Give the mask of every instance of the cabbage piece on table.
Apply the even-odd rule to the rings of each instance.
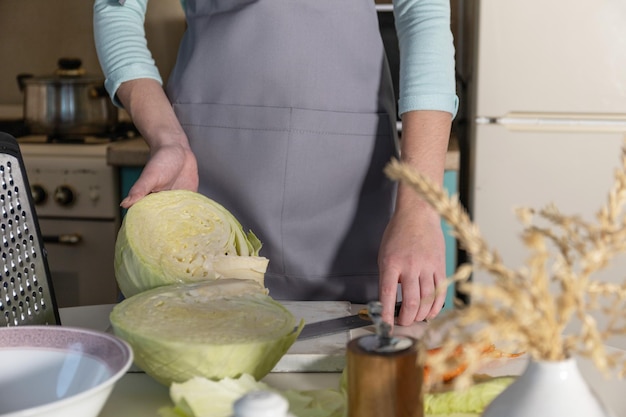
[[[262,244],[252,231],[245,233],[241,224],[227,209],[218,203],[198,193],[182,190],[171,190],[149,194],[131,207],[126,214],[117,237],[115,249],[115,275],[121,291],[126,298],[152,288],[169,284],[229,278],[252,279],[264,286],[264,277],[269,261],[259,255]]]
[[[468,415],[466,416],[480,415],[491,402],[516,379],[512,376],[500,376],[486,379],[463,390],[455,391],[454,390],[435,393],[428,393],[424,395],[424,405],[426,415],[455,416]]]
[[[189,284],[176,284],[155,288],[126,299],[115,306],[109,317],[115,334],[128,342],[133,349],[136,364],[156,380],[166,385],[175,382],[183,382],[195,376],[218,380],[246,373],[260,379],[270,372],[295,341],[304,324],[302,320],[298,321],[288,309],[267,295],[267,290],[255,281],[235,279],[222,279]]]
[[[194,378],[182,383],[172,384],[170,388],[170,397],[176,406],[159,409],[160,417],[231,417],[233,404],[237,399],[251,391],[260,390],[270,390],[278,393],[288,400],[291,414],[298,417],[344,417],[346,413],[346,408],[345,394],[337,390],[329,389],[321,390],[299,391],[292,390],[284,391],[279,391],[262,382],[257,381],[250,375],[245,374],[238,378],[228,378],[218,381],[209,380],[205,378]]]
[[[173,384],[170,388],[170,396],[175,406],[159,409],[160,417],[232,417],[232,405],[236,400],[250,391],[259,390],[271,390],[279,393],[288,400],[291,414],[297,417],[347,417],[347,400],[345,378],[341,380],[339,389],[326,389],[299,391],[295,390],[279,391],[262,382],[257,381],[249,375],[244,375],[235,379],[228,378],[218,381],[214,381],[203,378],[194,378],[183,383]],[[425,417],[478,417],[490,402],[514,381],[515,377],[504,376],[491,378],[478,383],[462,391],[452,391],[424,394]]]

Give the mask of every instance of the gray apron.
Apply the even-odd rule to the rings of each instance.
[[[188,136],[199,163],[200,192],[221,203],[234,214],[246,229],[251,229],[263,243],[261,254],[270,260],[265,282],[273,298],[297,300],[344,300],[366,302],[378,298],[378,278],[377,255],[383,231],[390,217],[395,188],[383,173],[384,166],[396,152],[395,129],[395,101],[373,0],[186,0],[188,25],[167,90],[177,115]]]

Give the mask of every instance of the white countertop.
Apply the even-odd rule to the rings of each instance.
[[[158,383],[145,373],[133,371],[129,372],[118,382],[99,417],[158,417],[158,408],[173,405],[169,397],[168,388]],[[331,372],[325,373],[298,373],[283,372],[268,374],[263,381],[280,390],[294,389],[299,390],[309,390],[338,387],[340,374]],[[92,306],[63,308],[59,309],[62,326],[80,327],[101,331],[109,331],[109,314],[113,305],[98,305]]]
[[[165,406],[172,406],[167,388],[141,372],[128,372],[117,384],[99,417],[158,417],[158,409]],[[620,380],[613,376],[606,377],[599,373],[587,359],[579,359],[579,368],[589,384],[603,401],[614,411],[616,417],[626,416],[626,380]],[[333,388],[338,386],[340,373],[317,373],[313,372],[299,373],[284,372],[282,373],[272,373],[266,376],[263,381],[280,390],[294,389],[303,390]],[[82,327],[102,331],[109,330],[109,313],[114,305],[60,308],[61,323],[65,326]],[[485,370],[485,372],[494,375],[516,374],[522,371],[525,364],[525,359],[517,358],[516,360],[501,363]],[[407,328],[395,328],[402,333],[416,337],[423,330],[424,325],[418,322],[415,326]],[[352,330],[350,337],[356,337],[368,331],[368,328]],[[625,352],[621,349],[606,347],[610,351]],[[353,311],[358,310],[359,306],[353,306]]]

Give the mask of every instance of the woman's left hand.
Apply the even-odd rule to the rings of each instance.
[[[402,304],[397,321],[398,325],[409,325],[414,322],[434,318],[441,310],[446,299],[445,282],[446,278],[445,259],[445,242],[439,216],[429,207],[425,207],[422,212],[415,210],[408,212],[396,212],[388,225],[384,235],[379,255],[380,285],[380,298],[384,308],[383,319],[389,323],[394,323],[394,314],[398,285],[401,284]]]
[[[383,320],[393,325],[398,284],[401,284],[402,304],[397,322],[401,325],[408,325],[415,321],[433,318],[440,312],[445,301],[446,293],[445,244],[440,217],[434,209],[405,184],[399,184],[395,212],[385,231],[381,244],[378,261],[380,274],[379,297],[383,305]],[[451,128],[451,114],[446,112],[422,110],[403,113],[402,120],[401,159],[412,168],[429,177],[438,184],[443,184],[446,154]]]

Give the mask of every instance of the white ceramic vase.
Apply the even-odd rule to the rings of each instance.
[[[538,361],[530,360],[525,371],[488,406],[482,416],[487,417],[615,417],[606,407],[591,389],[580,372],[576,360],[570,358],[562,361]]]

